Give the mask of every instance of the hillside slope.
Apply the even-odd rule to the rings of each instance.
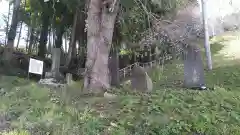
[[[14,77],[1,76],[0,81],[0,130],[11,130],[7,135],[27,135],[31,133],[35,135],[77,135],[95,135],[99,134],[108,135],[147,135],[175,135],[190,133],[196,133],[210,135],[240,135],[240,89],[239,85],[240,79],[240,66],[238,56],[240,53],[236,53],[237,47],[233,44],[239,34],[235,33],[235,36],[224,35],[213,39],[212,46],[214,65],[213,71],[205,73],[208,85],[216,88],[211,91],[195,91],[181,88],[182,72],[183,66],[180,62],[160,67],[152,72],[151,75],[154,82],[154,91],[150,94],[139,93],[129,90],[127,86],[119,90],[111,91],[115,93],[119,96],[114,99],[106,99],[101,97],[81,95],[81,83],[77,82],[71,86],[64,89],[51,90],[40,86],[27,80]],[[228,57],[233,55],[237,57]]]

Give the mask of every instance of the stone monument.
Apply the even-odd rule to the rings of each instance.
[[[63,75],[61,74],[59,70],[60,66],[60,60],[61,52],[60,48],[54,48],[52,51],[52,61],[51,70],[50,72],[46,72],[45,74],[45,78],[40,80],[39,82],[40,84],[49,85],[56,87],[60,87],[62,86],[61,84],[65,83],[65,79]]]
[[[204,71],[203,62],[201,56],[201,52],[199,48],[195,46],[188,45],[185,50],[184,53],[184,87],[189,88],[200,88],[204,86],[205,85],[204,76]]]
[[[143,68],[139,66],[135,66],[133,69],[133,71],[131,79],[131,85],[132,89],[138,90],[144,92],[151,92],[153,88],[153,84],[151,79],[148,75],[147,72],[145,72]]]

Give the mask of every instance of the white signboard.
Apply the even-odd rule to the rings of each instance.
[[[43,71],[43,61],[38,60],[30,58],[29,67],[29,73],[37,74],[42,75]]]

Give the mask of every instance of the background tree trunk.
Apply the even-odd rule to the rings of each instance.
[[[28,54],[31,54],[32,53],[32,49],[34,42],[34,28],[31,28],[30,33],[29,45],[28,50]]]
[[[64,32],[64,27],[59,27],[56,32],[56,36],[57,36],[55,43],[56,43],[56,48],[61,48],[63,43],[62,40]]]
[[[68,32],[66,31],[64,35],[64,40],[65,38],[64,42],[65,40],[64,45],[65,51],[67,51],[67,44],[68,36]]]
[[[29,39],[30,35],[30,28],[28,26],[28,29],[26,41],[26,49],[25,47],[27,53],[28,50],[29,41],[30,37]]]
[[[44,2],[43,5],[44,9],[42,15],[42,27],[41,31],[39,44],[38,49],[38,56],[42,57],[40,58],[45,58],[46,49],[46,45],[48,40],[48,27],[50,22],[48,21],[50,21],[49,18],[50,17],[48,12],[50,7],[49,6],[49,2]]]
[[[20,41],[21,37],[22,29],[23,21],[21,21],[20,26],[19,34],[17,42],[17,44],[16,48],[20,47],[19,46]]]
[[[19,44],[21,37],[22,31],[23,21],[21,21],[20,28],[19,35],[17,43],[17,47],[16,48],[20,47],[19,46]],[[25,11],[26,4],[26,0],[24,2],[24,7],[23,7]],[[26,45],[27,47],[27,44]]]
[[[57,25],[56,34],[56,39],[55,44],[56,42],[56,48],[61,48],[63,44],[63,35],[65,31],[64,27],[65,23],[64,19],[65,19],[63,15],[62,15],[60,24]]]
[[[76,37],[75,35],[75,39],[72,45],[73,45],[72,48],[72,57],[76,57],[77,55],[77,47],[76,49],[77,45],[77,44],[76,40],[77,42]]]
[[[119,56],[118,54],[119,52],[120,51],[115,48],[114,47],[110,53],[109,64],[110,75],[111,79],[110,78],[111,82],[110,80],[112,86],[114,86],[118,87],[120,85],[120,81],[119,68]]]
[[[14,41],[16,36],[16,32],[18,21],[18,16],[20,5],[21,0],[15,0],[14,7],[13,11],[11,24],[10,29],[8,33],[8,37],[7,46],[5,48],[3,56],[3,60],[10,61],[11,59],[14,46]]]
[[[52,55],[51,54],[52,48],[52,44],[51,41],[52,43],[51,38],[51,28],[49,28],[48,35],[48,54]]]
[[[7,21],[6,32],[5,43],[5,47],[7,44],[7,40],[9,29],[9,22],[10,12],[11,6],[11,2],[9,2],[8,13]]]
[[[75,39],[76,27],[78,16],[78,11],[77,9],[74,17],[74,18],[72,30],[70,41],[68,49],[68,53],[65,65],[67,68],[69,66],[72,56],[73,45],[77,43],[74,43]]]
[[[115,22],[115,24],[112,40],[113,44],[111,49],[109,61],[109,68],[111,80],[110,83],[112,86],[119,87],[120,83],[119,66],[119,50],[120,44],[122,40],[121,33],[119,32],[121,32],[120,28],[119,23]]]

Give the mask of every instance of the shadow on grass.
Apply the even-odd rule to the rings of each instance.
[[[1,68],[0,66],[0,76],[8,76],[14,78],[29,79],[32,81],[37,82],[41,79],[41,76],[40,75],[32,74],[28,74],[28,72],[22,69],[18,68],[8,67],[10,68],[2,66]]]
[[[0,78],[0,88],[8,88],[10,89],[16,87],[21,87],[26,86],[32,83],[34,83],[29,80],[26,80],[26,79],[14,76],[7,76],[1,75]]]

